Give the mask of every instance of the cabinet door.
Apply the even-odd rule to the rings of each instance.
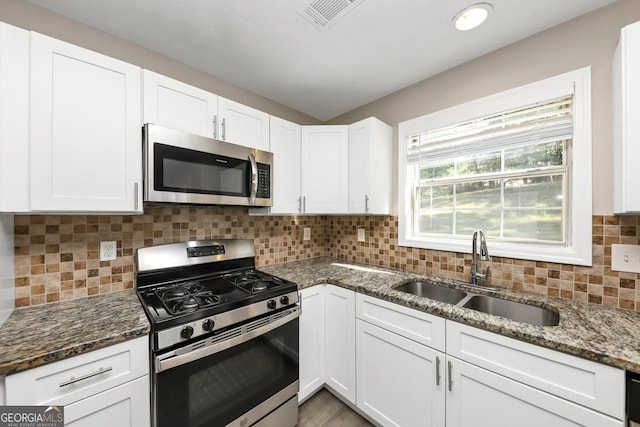
[[[270,150],[274,155],[273,178],[273,205],[270,209],[270,213],[281,213],[290,214],[301,213],[300,157],[301,135],[301,126],[297,124],[272,116],[270,127]]]
[[[348,126],[302,126],[302,180],[303,212],[308,213],[316,213],[323,214],[348,213]]]
[[[29,208],[29,54],[30,33],[26,30],[0,23],[0,211],[7,212],[27,212]]]
[[[446,331],[447,354],[516,381],[530,386],[572,402],[620,419],[624,418],[624,392],[625,376],[623,370],[514,339],[460,323],[446,320]]]
[[[447,427],[477,427],[481,426],[502,427],[538,427],[542,426],[565,427],[573,426],[604,427],[623,426],[622,422],[533,388],[449,356],[447,356],[448,378],[446,405]]]
[[[218,96],[212,93],[145,69],[143,73],[144,115],[144,123],[150,123],[207,137],[216,138],[216,127]]]
[[[269,115],[266,113],[231,100],[220,97],[218,99],[218,108],[220,120],[218,134],[220,139],[236,144],[265,151],[269,151]]]
[[[445,392],[444,355],[435,350],[358,319],[356,323],[357,407],[383,426],[416,426],[425,427],[445,425]]]
[[[126,427],[150,427],[150,398],[149,377],[145,376],[64,407],[66,427],[109,427],[113,426]]]
[[[373,117],[371,117],[349,126],[348,144],[349,148],[349,186],[348,190],[349,196],[349,213],[391,214],[392,186],[392,132],[391,127]]]
[[[613,169],[614,179],[614,213],[619,214],[640,212],[640,194],[637,190],[637,184],[640,179],[640,170],[637,166],[637,161],[640,156],[640,123],[637,119],[640,105],[640,21],[623,27],[613,63],[613,150],[614,165]]]
[[[355,344],[355,292],[350,290],[331,285],[325,285],[324,305],[325,321],[325,380],[326,384],[350,402],[356,404]]]
[[[38,211],[97,212],[142,212],[141,75],[139,67],[36,33],[31,33],[31,110],[30,135],[31,179],[31,208]]]
[[[323,285],[319,285],[301,290],[300,298],[302,306],[302,312],[299,323],[300,331],[300,352],[299,356],[300,372],[300,389],[298,395],[299,402],[303,401],[310,396],[324,385],[324,297]]]

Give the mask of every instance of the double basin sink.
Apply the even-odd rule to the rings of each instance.
[[[415,280],[399,284],[393,288],[398,291],[447,303],[520,322],[541,326],[556,326],[559,322],[559,312],[545,308],[495,297],[470,293],[454,288],[438,285],[427,281]]]

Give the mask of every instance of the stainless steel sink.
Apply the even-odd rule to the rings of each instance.
[[[556,326],[559,322],[559,313],[555,311],[540,307],[499,298],[481,295],[474,295],[461,306],[485,313],[510,319],[516,321],[541,326]]]
[[[468,294],[465,292],[457,289],[441,286],[425,281],[416,280],[403,283],[394,287],[395,290],[430,299],[455,305],[463,299]]]

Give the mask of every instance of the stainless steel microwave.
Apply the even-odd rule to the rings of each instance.
[[[145,174],[144,187],[144,201],[149,202],[162,202],[190,204],[257,206],[272,206],[272,182],[273,154],[271,153],[150,124],[145,124],[143,149]]]

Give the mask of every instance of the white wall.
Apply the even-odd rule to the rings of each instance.
[[[14,309],[14,239],[14,223],[12,214],[0,214],[0,324],[2,324]]]

